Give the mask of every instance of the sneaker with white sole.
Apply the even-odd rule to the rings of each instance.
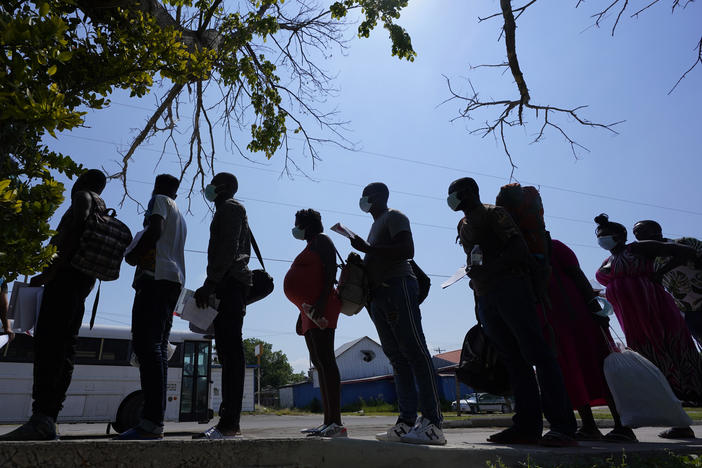
[[[401,437],[402,442],[414,444],[433,445],[444,445],[447,443],[442,430],[425,418],[420,416],[415,424],[407,434]]]
[[[241,438],[241,432],[237,431],[236,433],[231,435],[222,433],[217,426],[214,426],[201,433],[193,435],[192,439],[220,440],[226,439],[230,439]]]
[[[317,436],[325,438],[343,438],[348,437],[347,429],[343,426],[335,423],[330,423],[332,424],[327,425],[323,430],[316,434]]]
[[[301,433],[306,434],[313,434],[321,432],[328,425],[324,424],[321,424],[321,425],[311,428],[304,429],[300,431]]]
[[[407,434],[412,428],[411,426],[403,422],[399,422],[385,432],[379,433],[375,435],[376,439],[380,441],[397,442],[402,442],[402,436]]]

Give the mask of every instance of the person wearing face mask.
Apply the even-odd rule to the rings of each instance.
[[[489,437],[487,441],[502,444],[538,444],[555,447],[576,446],[575,434],[577,425],[565,387],[561,370],[554,354],[544,338],[537,313],[535,298],[530,286],[529,275],[530,253],[519,228],[508,213],[501,207],[481,203],[478,185],[473,178],[460,178],[449,185],[447,203],[453,211],[463,211],[465,217],[459,225],[459,237],[467,258],[467,271],[475,297],[479,322],[506,364],[514,394],[516,410],[512,426]],[[552,427],[542,436],[543,425],[542,411]],[[473,253],[477,250],[482,251],[478,259]]]
[[[243,205],[233,198],[238,189],[238,181],[233,174],[222,172],[215,175],[210,183],[206,186],[204,194],[207,200],[215,203],[215,211],[210,227],[210,237],[208,247],[207,277],[203,285],[195,291],[194,296],[198,307],[204,308],[211,303],[212,295],[219,299],[218,313],[214,321],[215,343],[217,355],[222,367],[222,402],[219,409],[219,423],[202,433],[194,435],[195,439],[221,439],[232,438],[240,435],[240,416],[242,404],[245,370],[245,361],[242,337],[243,320],[245,313],[247,293],[252,284],[252,275],[248,265],[251,247],[250,235],[246,211]]]
[[[375,435],[378,440],[433,445],[445,445],[446,440],[441,429],[442,419],[435,372],[423,333],[418,298],[418,283],[409,261],[415,254],[409,219],[400,211],[388,208],[389,190],[385,184],[377,182],[368,185],[364,188],[359,204],[361,210],[372,215],[373,221],[367,241],[357,236],[351,239],[351,246],[365,254],[364,261],[369,281],[371,296],[369,311],[378,333],[384,352],[392,364],[400,414],[397,423],[385,432]],[[423,415],[417,417],[418,407]]]
[[[293,238],[306,242],[306,246],[295,259],[284,279],[284,291],[286,296],[299,310],[297,329],[298,333],[304,336],[310,355],[311,360],[318,372],[322,404],[324,411],[324,423],[318,427],[302,431],[310,436],[333,437],[347,437],[347,430],[341,422],[340,401],[340,376],[334,351],[334,335],[342,303],[333,287],[336,275],[335,247],[330,238],[323,233],[323,227],[320,213],[312,209],[298,211],[295,216],[295,225],[292,229]]]
[[[672,298],[654,278],[654,260],[658,257],[669,257],[681,261],[696,259],[696,251],[689,247],[677,244],[652,241],[644,241],[627,244],[627,231],[623,225],[609,221],[607,214],[600,214],[594,219],[597,224],[596,233],[598,244],[611,254],[597,271],[596,278],[606,289],[607,300],[611,303],[625,335],[628,347],[641,354],[658,367],[666,378],[677,397],[683,402],[702,403],[702,361],[683,318]],[[695,437],[691,428],[670,428],[658,435],[663,438],[682,439]]]
[[[686,262],[664,257],[657,257],[654,263],[656,277],[661,279],[661,284],[673,297],[678,308],[683,313],[689,329],[695,339],[702,347],[702,241],[691,237],[685,237],[674,240],[663,238],[661,225],[652,219],[636,222],[633,229],[634,234],[638,241],[651,240],[662,242],[671,242],[692,247],[697,251],[697,259],[693,262]]]

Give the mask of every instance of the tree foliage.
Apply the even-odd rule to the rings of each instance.
[[[307,378],[303,373],[294,373],[292,367],[289,363],[286,355],[281,350],[273,351],[272,344],[263,341],[255,338],[249,338],[244,340],[245,359],[247,364],[257,364],[257,358],[255,354],[255,346],[262,343],[263,349],[263,353],[261,357],[261,378],[262,388],[270,386],[276,388],[288,384],[303,381]]]
[[[332,90],[332,78],[321,65],[332,47],[346,48],[342,33],[346,16],[354,9],[362,11],[358,34],[366,38],[379,23],[388,30],[394,56],[411,61],[415,55],[409,35],[396,21],[408,0],[340,0],[325,9],[306,0],[161,0],[8,0],[0,3],[0,221],[4,224],[0,240],[0,274],[12,280],[20,273],[32,273],[47,263],[54,252],[40,246],[51,234],[47,223],[62,199],[63,186],[54,179],[57,172],[72,177],[84,170],[67,155],[52,152],[49,137],[82,125],[87,111],[108,108],[110,94],[117,89],[128,90],[133,98],[166,88],[151,117],[135,137],[112,177],[120,179],[128,197],[127,171],[138,147],[155,134],[166,132],[167,140],[178,150],[175,137],[181,125],[189,130],[188,154],[179,154],[181,179],[190,179],[190,191],[214,170],[216,149],[223,144],[245,156],[244,150],[270,158],[282,148],[287,163],[296,164],[289,156],[288,134],[301,134],[306,152],[314,160],[318,157],[315,144],[328,141],[345,144],[335,112],[320,108]],[[194,110],[191,118],[180,121],[180,105],[188,101]],[[214,126],[224,126],[228,142],[214,142]],[[311,124],[320,134],[307,129]]]

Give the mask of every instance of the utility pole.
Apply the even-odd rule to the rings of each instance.
[[[261,360],[262,352],[263,348],[261,342],[255,346],[255,353],[257,357],[257,364],[258,366],[257,371],[258,379],[257,377],[258,383],[258,403],[259,409],[261,406]]]

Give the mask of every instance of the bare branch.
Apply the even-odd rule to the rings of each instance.
[[[667,94],[670,95],[677,87],[680,83],[698,64],[702,63],[702,36],[696,47],[697,51],[697,57],[695,61],[690,68],[686,70]]]

